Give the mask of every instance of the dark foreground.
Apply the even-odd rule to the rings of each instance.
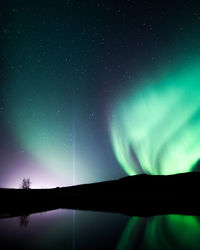
[[[200,186],[200,173],[185,173],[176,175],[160,176],[140,175],[127,177],[113,181],[109,181],[91,184],[87,184],[70,187],[57,188],[53,189],[29,189],[25,190],[21,189],[0,189],[0,218],[23,215],[62,208],[70,209],[89,210],[121,213],[133,216],[149,216],[163,214],[181,214],[200,215],[200,204],[199,200]]]

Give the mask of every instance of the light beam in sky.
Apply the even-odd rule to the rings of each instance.
[[[113,106],[110,122],[110,130],[112,146],[116,157],[118,161],[128,175],[132,175],[141,173],[160,174],[173,174],[191,171],[194,164],[200,157],[200,99],[199,95],[200,91],[200,64],[198,60],[195,64],[185,64],[170,71],[163,72],[155,79],[150,80],[146,78],[139,84],[130,91],[120,96]]]

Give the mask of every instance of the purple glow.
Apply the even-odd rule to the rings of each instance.
[[[38,163],[34,160],[21,159],[12,164],[12,166],[8,166],[12,169],[12,172],[8,172],[7,176],[3,182],[3,187],[8,188],[19,188],[23,178],[30,178],[31,182],[31,188],[53,188],[57,186],[68,186],[72,184],[71,178],[67,179],[65,178],[61,175],[55,175],[57,174],[51,172],[45,167]]]

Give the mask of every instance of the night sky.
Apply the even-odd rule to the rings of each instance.
[[[123,0],[119,1],[67,0],[1,0],[0,5],[0,175],[0,187],[19,187],[23,177],[30,178],[33,187],[42,188],[100,181],[119,178],[128,174],[148,173],[155,174],[169,174],[190,171],[200,156],[200,3],[196,1],[141,1]]]

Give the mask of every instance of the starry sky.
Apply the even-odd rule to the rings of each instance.
[[[196,1],[145,1],[123,0],[119,1],[49,0],[1,0],[0,5],[0,158],[0,187],[19,187],[23,177],[30,177],[33,187],[42,188],[108,180],[139,173],[164,174],[190,171],[200,155],[200,122],[199,113],[200,101],[198,95],[200,88],[200,75],[199,71],[200,61],[200,3]]]

